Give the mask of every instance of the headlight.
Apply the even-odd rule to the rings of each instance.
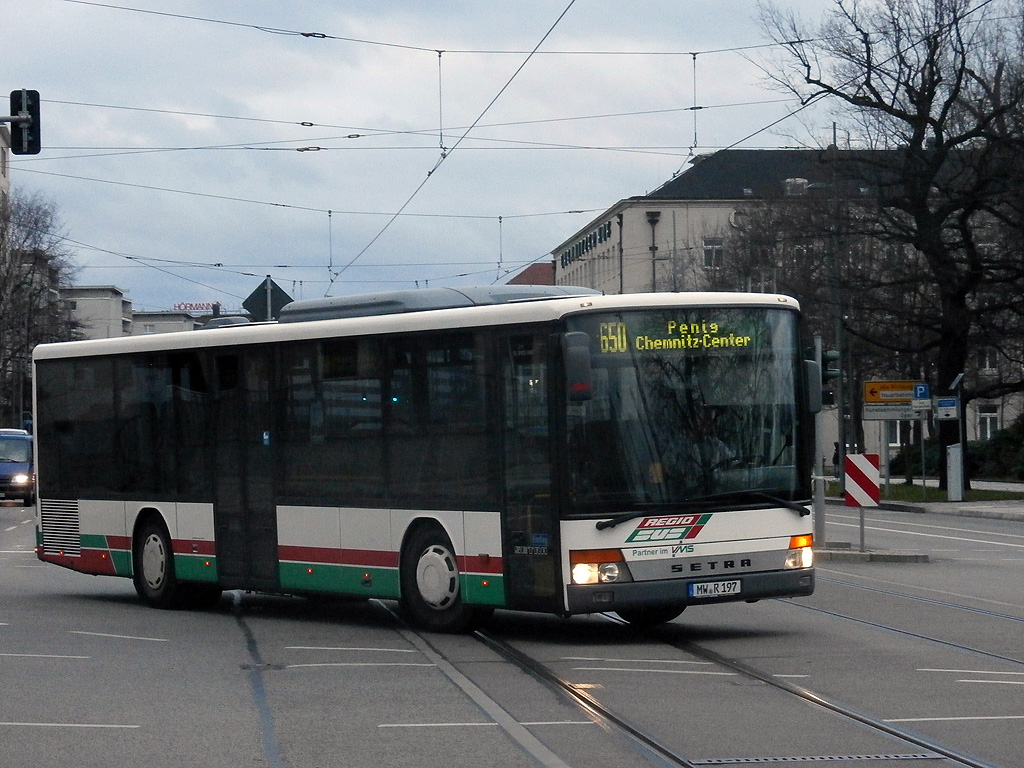
[[[13,483],[18,485],[25,484],[29,483],[31,479],[29,475],[23,474],[15,474],[11,479]]]
[[[570,552],[571,576],[573,584],[582,585],[631,581],[631,576],[620,550],[579,550]]]
[[[811,568],[813,563],[812,536],[808,535],[791,537],[790,548],[788,553],[785,567],[788,569]]]

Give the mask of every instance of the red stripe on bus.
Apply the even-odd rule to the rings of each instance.
[[[503,574],[503,562],[502,558],[488,555],[477,555],[475,556],[461,556],[457,558],[460,569],[463,573],[480,573],[498,575]]]
[[[172,549],[175,554],[192,554],[208,556],[216,556],[216,547],[215,542],[200,540],[184,540],[176,539],[172,541]]]
[[[278,545],[279,560],[286,561],[319,563],[332,564],[339,564],[343,563],[342,550],[335,548]]]

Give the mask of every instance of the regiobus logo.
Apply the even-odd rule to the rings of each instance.
[[[644,518],[630,536],[626,539],[626,543],[676,541],[696,538],[707,523],[712,517],[713,512],[701,515],[681,515]]]

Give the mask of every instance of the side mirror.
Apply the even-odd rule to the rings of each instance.
[[[815,414],[820,413],[823,407],[822,390],[821,367],[816,361],[810,360],[804,360],[805,386],[807,394],[807,409],[810,414]]]
[[[580,332],[569,332],[561,336],[561,342],[566,379],[566,390],[568,402],[582,402],[592,399],[592,375],[590,353],[590,339],[587,333]]]

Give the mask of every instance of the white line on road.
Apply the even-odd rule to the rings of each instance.
[[[328,647],[306,646],[285,646],[286,650],[304,650],[327,651],[360,651],[383,652],[406,653],[419,653],[419,651],[412,649],[379,648],[363,647]]]
[[[667,664],[692,665],[713,666],[712,662],[662,659],[631,659],[600,657],[590,657],[564,656],[561,660],[570,661],[590,661],[597,662],[618,663],[622,662],[635,663],[656,664],[660,663]]]
[[[100,637],[157,642],[169,642],[168,639],[149,637],[104,633],[85,631],[72,630],[68,633],[73,634]]]
[[[1000,720],[1024,720],[1024,715],[1009,715],[1005,716],[961,716],[939,717],[910,718],[892,719],[888,719],[883,722],[891,723],[935,722],[954,721],[977,721]]]
[[[90,659],[90,656],[70,655],[31,654],[27,653],[0,653],[0,657],[40,658],[59,659],[76,659],[81,660]]]
[[[693,670],[664,669],[616,667],[573,667],[574,671],[598,671],[621,672],[644,672],[658,674],[702,675],[717,676],[735,676],[739,673],[731,672],[724,672]]]
[[[358,662],[327,662],[323,663],[316,663],[294,664],[285,665],[286,669],[309,667],[434,667],[435,665],[431,663],[399,662],[388,663]]]
[[[902,534],[908,536],[913,536],[925,538],[952,540],[964,543],[971,543],[993,545],[998,545],[1003,547],[1018,548],[1024,549],[1024,543],[1002,542],[978,539],[971,539],[963,537],[949,536],[898,529],[883,528],[878,526],[867,525],[864,527],[868,530]],[[831,522],[830,524],[834,526],[847,527],[851,528],[858,527],[859,524]]]
[[[987,675],[1015,675],[1024,676],[1024,672],[991,671],[985,670],[951,669],[941,668],[919,668],[915,671],[924,672],[938,672],[962,674]]]
[[[64,723],[28,722],[6,722],[0,721],[0,726],[15,727],[34,727],[57,728],[89,728],[112,729],[136,729],[141,728],[141,725],[115,724]]]

